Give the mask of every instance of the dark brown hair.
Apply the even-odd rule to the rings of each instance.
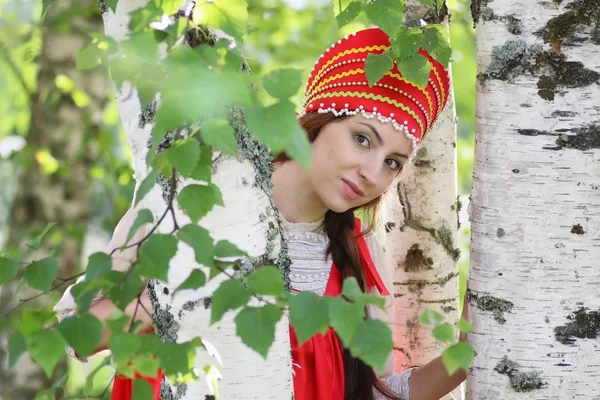
[[[339,269],[343,278],[352,277],[356,278],[362,290],[365,291],[365,277],[354,233],[354,208],[342,213],[337,213],[330,210],[326,213],[324,220],[324,229],[329,239],[327,253]],[[380,380],[373,368],[351,355],[348,349],[344,348],[343,352],[345,383],[345,400],[374,400],[373,388],[377,389],[383,395],[394,400],[404,400],[392,392],[384,382]],[[331,113],[320,114],[316,112],[310,112],[300,118],[300,123],[306,132],[311,143],[315,140],[323,127],[330,123],[340,122],[350,117],[346,116],[336,116]],[[359,208],[367,211],[368,220],[362,235],[374,228],[381,206],[382,195]],[[284,153],[275,157],[274,162],[284,162],[291,159]]]

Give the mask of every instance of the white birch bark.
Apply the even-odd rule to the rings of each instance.
[[[200,337],[215,346],[223,360],[223,368],[202,349],[198,349],[195,366],[200,371],[208,364],[217,365],[223,377],[219,385],[221,399],[290,399],[293,394],[290,344],[287,315],[276,326],[275,340],[266,360],[242,343],[236,332],[233,312],[227,313],[220,322],[210,326],[210,297],[224,277],[216,278],[200,289],[180,291],[173,296],[174,291],[189,275],[193,268],[202,268],[208,277],[208,269],[196,263],[192,247],[180,242],[177,254],[171,259],[168,283],[153,283],[154,321],[157,334],[164,340],[181,342]],[[226,239],[245,251],[255,260],[259,258],[277,262],[283,247],[281,231],[270,197],[270,176],[260,176],[255,169],[259,164],[264,167],[268,163],[264,149],[256,155],[240,149],[240,161],[222,154],[213,167],[212,182],[219,187],[223,196],[224,206],[217,206],[198,223],[208,230],[215,241]],[[119,88],[118,98],[121,117],[127,132],[133,155],[136,178],[142,180],[148,171],[145,161],[148,149],[146,145],[152,129],[151,123],[139,128],[140,116],[142,112],[136,90],[126,83],[123,88]],[[103,14],[106,34],[117,40],[123,40],[127,35],[127,15],[131,10],[145,6],[146,0],[120,0],[115,13],[108,9]],[[163,383],[161,398],[165,400],[178,399],[184,400],[203,399],[211,393],[200,372],[199,380],[185,385],[176,386]],[[164,211],[166,206],[160,185],[156,185],[143,200],[144,207],[150,209],[157,219]],[[179,226],[185,226],[190,220],[175,203],[176,216]],[[186,179],[178,181],[177,192],[194,181]],[[158,230],[168,233],[172,227],[169,221]],[[252,141],[246,134],[247,144]]]
[[[600,47],[598,43],[598,1],[549,2],[516,0],[496,0],[487,4],[476,4],[474,20],[483,15],[477,26],[477,44],[479,81],[477,87],[477,123],[472,202],[470,207],[472,243],[469,304],[474,331],[469,336],[477,354],[467,381],[467,399],[600,399],[598,379],[600,309],[598,261],[600,257],[600,121]]]
[[[440,312],[448,323],[455,323],[459,316],[458,284],[457,221],[456,121],[453,95],[451,91],[446,107],[431,130],[421,143],[414,163],[403,171],[398,185],[392,188],[389,221],[387,228],[387,247],[388,261],[395,272],[394,287],[396,328],[394,334],[396,368],[399,372],[413,365],[423,365],[437,357],[447,348],[447,344],[436,341],[430,327],[422,325],[418,318],[426,308]],[[423,12],[423,7],[407,6],[407,17],[414,21],[424,18],[408,14],[412,8],[413,13]],[[451,394],[460,398],[460,387]],[[448,28],[448,17],[443,24]]]

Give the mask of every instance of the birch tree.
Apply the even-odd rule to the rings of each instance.
[[[456,120],[452,93],[445,109],[439,116],[434,126],[419,146],[417,158],[402,174],[400,181],[389,195],[390,221],[386,226],[387,238],[388,261],[395,271],[394,292],[396,309],[395,352],[397,370],[403,370],[414,365],[423,365],[444,351],[448,345],[434,336],[430,328],[418,320],[426,309],[434,311],[443,316],[446,322],[455,323],[459,316],[458,285],[458,260],[460,253],[456,243],[456,233],[458,229],[458,209],[456,175]],[[448,29],[449,13],[443,2],[439,10],[432,9],[416,2],[408,2],[405,18],[417,31],[423,20],[432,23],[443,21],[443,26]]]
[[[477,26],[478,69],[476,150],[471,209],[472,255],[469,302],[474,330],[470,336],[477,353],[467,384],[468,398],[534,399],[597,398],[600,394],[597,382],[598,341],[600,301],[597,288],[600,282],[597,265],[600,254],[598,243],[600,228],[600,113],[597,100],[600,96],[600,49],[598,40],[599,2],[586,0],[556,2],[499,0],[493,2],[475,1],[472,9]]]

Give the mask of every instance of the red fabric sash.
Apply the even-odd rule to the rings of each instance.
[[[344,369],[341,343],[331,327],[324,335],[317,334],[300,346],[294,331],[290,324],[290,338],[294,376],[294,400],[343,400],[345,388]],[[355,217],[355,234],[361,260],[369,288],[376,287],[381,295],[389,295],[390,293],[385,286],[372,260],[368,246],[363,235],[359,236],[361,232],[361,224],[359,219]],[[131,400],[133,392],[133,380],[128,378],[116,377],[114,382],[111,400]],[[325,292],[325,296],[339,296],[342,290],[342,278],[340,270],[333,264]],[[159,369],[157,378],[144,377],[136,373],[136,378],[141,378],[149,382],[153,389],[154,394],[153,398],[147,400],[160,400],[160,383],[164,376]]]

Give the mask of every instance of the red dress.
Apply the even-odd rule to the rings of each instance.
[[[344,378],[344,369],[342,353],[342,347],[337,336],[331,327],[324,335],[318,333],[307,341],[300,347],[294,330],[290,325],[290,341],[291,345],[294,375],[294,400],[343,400],[345,383]],[[367,282],[369,288],[376,287],[381,295],[389,295],[389,291],[385,287],[372,261],[369,249],[364,237],[359,236],[361,229],[360,220],[356,217],[354,233],[357,238],[357,243]],[[111,400],[130,400],[133,392],[133,380],[126,378],[115,378]],[[342,276],[338,268],[333,264],[324,295],[329,296],[338,296],[342,289]],[[160,400],[160,384],[163,374],[159,372],[158,378],[141,377],[150,383],[154,390],[154,398],[149,400]]]

